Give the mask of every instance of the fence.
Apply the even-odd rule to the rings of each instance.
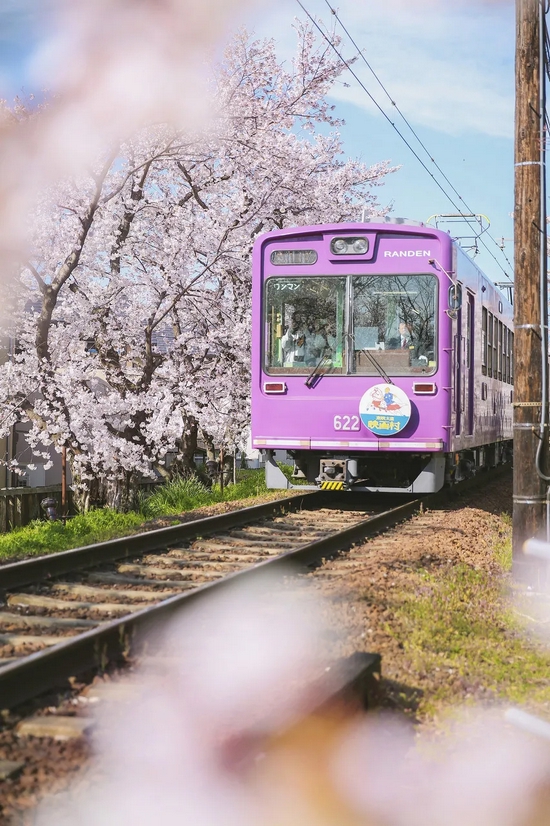
[[[45,517],[40,504],[43,499],[51,497],[57,501],[57,513],[61,515],[61,485],[54,485],[35,488],[26,487],[6,488],[0,490],[0,533],[5,533],[15,527],[23,527],[33,520]],[[71,512],[71,492],[68,488],[67,493],[69,500],[69,512]]]

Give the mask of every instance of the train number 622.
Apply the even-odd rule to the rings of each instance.
[[[339,430],[348,431],[356,431],[360,430],[360,421],[359,416],[355,415],[351,416],[347,415],[335,415],[333,422],[334,430],[341,431]]]

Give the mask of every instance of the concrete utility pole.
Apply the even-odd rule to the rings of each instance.
[[[542,35],[543,7],[540,0],[516,0],[516,75],[515,196],[514,230],[515,238],[514,323],[515,327],[514,350],[514,493],[513,516],[513,560],[515,577],[537,584],[537,568],[523,552],[523,544],[526,539],[545,536],[547,483],[537,473],[537,452],[542,441],[544,446],[538,460],[539,468],[547,474],[548,402],[544,397],[546,384],[542,353],[547,359],[546,298],[546,241],[544,199],[544,92]]]

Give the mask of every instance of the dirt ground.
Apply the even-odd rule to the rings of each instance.
[[[457,498],[441,509],[427,510],[391,530],[355,547],[351,552],[328,562],[311,576],[326,599],[330,624],[339,640],[333,645],[334,655],[347,656],[358,650],[382,654],[382,703],[419,720],[431,719],[455,703],[517,698],[522,693],[513,682],[522,679],[521,665],[511,660],[524,657],[525,639],[514,624],[507,601],[511,580],[506,559],[511,553],[512,472],[487,487]],[[550,678],[545,679],[546,651],[532,653],[542,671],[534,692],[544,707],[550,699]],[[525,665],[525,692],[530,676]]]

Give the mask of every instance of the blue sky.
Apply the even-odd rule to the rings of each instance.
[[[514,36],[514,0],[352,0],[339,0],[336,11],[387,89],[451,183],[471,209],[489,217],[491,234],[496,240],[512,238],[513,182]],[[435,213],[457,212],[352,76],[346,76],[349,86],[337,85],[333,94],[337,114],[347,122],[342,131],[346,154],[371,163],[386,159],[401,167],[378,192],[381,203],[393,206],[393,215],[425,220]],[[8,98],[35,90],[36,80],[30,81],[26,67],[40,36],[51,0],[2,0],[0,11],[0,96]],[[294,0],[245,7],[235,19],[236,26],[242,24],[262,36],[275,37],[281,56],[291,58],[294,47],[293,19],[304,14]],[[355,72],[458,204],[458,198],[430,161],[389,102],[365,64],[359,59],[354,65]],[[494,280],[502,281],[511,268],[487,234],[485,240],[500,265],[482,247],[477,262]],[[309,12],[330,27],[335,23],[325,0],[301,0]],[[349,57],[356,51],[343,34],[342,52]],[[467,226],[454,225],[453,234],[472,235]],[[512,243],[507,239],[505,253],[513,261]]]
[[[491,222],[490,233],[498,241],[512,238],[515,14],[513,0],[423,0],[339,0],[331,3],[367,60],[443,172],[471,210],[486,215]],[[394,215],[426,221],[432,214],[455,213],[456,209],[374,105],[351,74],[346,79],[350,87],[337,86],[334,96],[338,114],[347,122],[342,131],[346,153],[370,163],[385,159],[401,167],[378,192],[382,204],[392,204]],[[352,69],[456,202],[461,203],[449,184],[437,172],[362,60],[357,60]],[[251,15],[257,32],[273,37],[292,54],[291,17],[304,14],[293,0],[283,0],[274,12]],[[481,246],[476,262],[497,282],[513,272],[495,244],[485,234],[484,239],[498,262]],[[325,0],[301,0],[308,11],[329,26],[335,22]],[[344,38],[341,50],[348,57],[355,51],[340,28],[335,28]],[[472,235],[467,224],[453,224],[453,234]],[[505,241],[505,255],[513,263],[512,240]]]
[[[41,31],[48,9],[52,4],[52,0],[1,0],[0,9],[0,97],[10,99],[19,94],[29,93],[33,90],[29,83],[27,68],[28,62],[41,38]]]

